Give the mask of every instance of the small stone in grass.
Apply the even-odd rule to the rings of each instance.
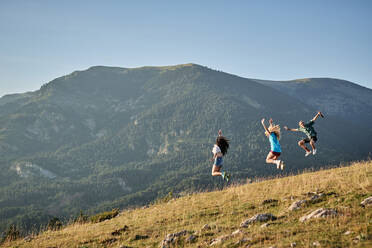
[[[209,230],[212,228],[207,224],[206,224],[200,229],[203,230]]]
[[[367,198],[362,201],[361,204],[363,207],[370,206],[371,205],[372,207],[372,196],[371,196]]]
[[[320,243],[318,241],[314,241],[316,242],[313,242],[313,246],[320,246]]]

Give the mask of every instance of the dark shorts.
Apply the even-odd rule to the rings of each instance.
[[[223,163],[223,158],[221,157],[216,157],[214,161],[214,165],[220,167],[222,167]]]
[[[305,142],[306,143],[310,143],[310,139],[308,137],[302,140]],[[312,136],[311,139],[312,141],[313,139],[314,144],[317,140],[317,137],[316,136]]]
[[[272,154],[278,157],[282,154],[280,152],[270,151]]]

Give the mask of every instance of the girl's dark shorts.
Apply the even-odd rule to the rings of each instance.
[[[313,140],[314,144],[317,140],[317,136],[312,136],[311,139],[308,138],[308,137],[302,140],[306,143],[310,143],[310,140],[312,140]]]
[[[214,165],[220,167],[222,167],[223,163],[223,158],[221,157],[216,157],[214,161]]]
[[[272,154],[278,157],[282,154],[280,152],[270,151]]]

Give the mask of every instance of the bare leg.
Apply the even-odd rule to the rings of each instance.
[[[302,148],[307,152],[311,152],[310,151],[306,146],[304,141],[302,140],[301,139],[298,143],[298,145]]]
[[[213,164],[212,171],[212,176],[221,176],[222,174],[220,171],[221,167],[214,165]]]
[[[277,165],[277,159],[278,157],[272,153],[270,152],[269,152],[266,159],[266,163],[271,163]]]
[[[310,144],[313,150],[317,149],[315,147],[315,143],[312,138],[310,141]]]

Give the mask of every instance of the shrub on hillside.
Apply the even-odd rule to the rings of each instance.
[[[119,214],[119,209],[117,208],[115,209],[113,209],[113,210],[101,213],[98,214],[91,217],[90,219],[92,223],[96,223],[101,222],[105,220],[111,219],[115,217]]]
[[[62,228],[62,223],[57,217],[53,217],[55,218],[50,219],[47,226],[47,229],[50,230],[54,231],[59,230]]]
[[[84,215],[83,211],[80,211],[79,217],[78,215],[74,220],[74,223],[77,223],[82,224],[88,222],[88,216],[86,215]]]
[[[155,203],[161,204],[162,203],[166,203],[170,201],[175,198],[173,194],[173,191],[170,191],[168,194],[162,197],[157,198],[155,201]]]
[[[15,225],[11,225],[6,232],[3,240],[4,241],[8,242],[13,241],[21,237],[20,233],[16,226]]]

